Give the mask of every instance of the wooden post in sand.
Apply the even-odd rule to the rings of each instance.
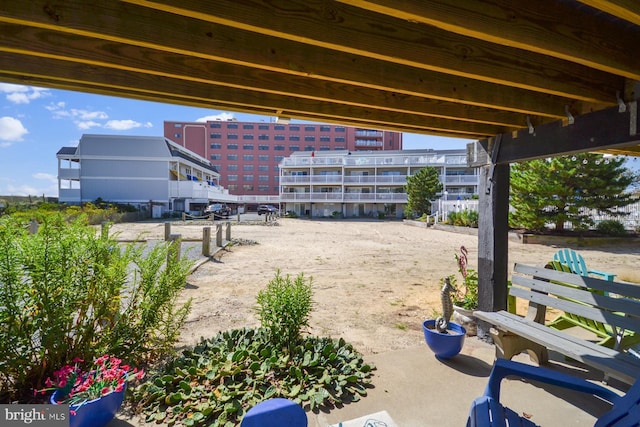
[[[211,227],[206,226],[208,227],[203,227],[202,253],[203,255],[207,257],[211,255]]]
[[[218,247],[222,247],[222,224],[220,223],[219,222],[216,226],[216,246]]]

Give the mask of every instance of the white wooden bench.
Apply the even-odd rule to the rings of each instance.
[[[494,312],[475,311],[474,315],[479,319],[492,325],[491,334],[496,346],[496,357],[509,359],[525,350],[538,364],[545,364],[548,360],[548,350],[555,351],[603,372],[606,380],[610,376],[631,385],[640,375],[640,358],[623,351],[598,345],[590,340],[545,326],[546,308],[550,307],[610,325],[616,330],[621,338],[624,330],[640,332],[640,285],[608,281],[539,267],[515,264],[509,295],[530,301],[526,316],[521,316],[504,311]]]

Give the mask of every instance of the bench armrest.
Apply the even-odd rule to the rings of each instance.
[[[613,404],[622,397],[611,390],[597,384],[572,376],[545,368],[525,364],[505,359],[498,358],[495,362],[483,395],[499,401],[500,389],[502,379],[508,376],[516,376],[581,392],[597,396]]]
[[[616,275],[615,273],[611,273],[595,270],[588,270],[588,273],[591,274],[595,275],[600,276],[605,280],[609,281],[613,281]]]

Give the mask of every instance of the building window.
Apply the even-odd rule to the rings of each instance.
[[[335,137],[334,142],[343,142],[344,144],[345,140],[345,137]]]
[[[305,131],[310,132],[314,132],[315,130],[315,126],[305,126]]]
[[[258,147],[259,150],[264,151],[268,151],[269,149],[269,145],[262,144],[261,143]]]
[[[220,154],[213,154],[210,156],[211,160],[220,160],[222,159],[222,155]]]
[[[269,135],[265,134],[261,134],[258,136],[258,140],[267,141],[269,140]]]
[[[277,175],[275,176],[274,177],[274,182],[279,182],[279,176]]]
[[[243,124],[243,129],[254,129],[254,125],[252,124],[247,123]]]
[[[238,134],[229,133],[228,135],[227,133],[227,139],[238,139]]]
[[[227,180],[230,181],[237,181],[238,179],[238,175],[233,175],[229,174],[231,175],[227,175]]]
[[[254,139],[254,135],[252,134],[243,134],[243,140],[252,140]]]
[[[258,170],[261,171],[268,171],[269,169],[269,165],[258,165]]]
[[[301,148],[297,145],[290,145],[289,148],[290,151],[299,151],[300,149]]]
[[[227,144],[227,149],[232,150],[237,150],[238,148],[238,144],[232,143],[231,144]]]
[[[267,155],[259,155],[258,158],[258,160],[262,162],[266,162],[269,161],[269,156]]]
[[[283,160],[284,156],[274,156],[274,161],[279,162]]]
[[[247,164],[243,165],[243,170],[246,171],[253,171],[254,169],[254,165],[250,164]]]
[[[323,132],[330,132],[330,126],[320,126],[320,131]]]
[[[246,174],[244,175],[243,176],[243,181],[253,181],[254,179],[254,175],[250,174]]]
[[[285,126],[280,124],[276,124],[275,126],[274,124],[274,130],[283,130],[281,131],[285,130]]]
[[[230,171],[237,171],[238,169],[238,165],[236,164],[228,164],[227,166],[227,170]]]
[[[212,164],[212,167],[217,171],[223,170],[222,169],[222,165],[218,164]]]
[[[320,136],[319,141],[322,142],[330,142],[330,137],[328,136]]]
[[[246,161],[253,161],[254,159],[254,155],[252,154],[244,154],[243,156],[243,160]]]
[[[212,143],[210,146],[211,149],[222,149],[222,144],[220,143]]]
[[[315,140],[315,136],[310,135],[306,135],[308,136],[305,136],[305,141],[308,142],[314,142]]]
[[[273,169],[275,172],[279,172],[279,167],[278,165],[274,165]]]
[[[274,138],[275,141],[284,141],[285,139],[285,135],[275,135]]]
[[[243,144],[243,150],[252,150],[254,149],[254,145],[252,144]]]
[[[243,185],[243,191],[253,191],[254,187],[253,185]]]
[[[325,145],[321,145],[319,148],[319,151],[329,151],[330,149],[330,147]]]
[[[267,124],[259,124],[258,129],[261,130],[269,130],[269,125]]]
[[[213,123],[210,123],[210,128],[222,128],[221,123],[217,122]]]
[[[182,124],[180,123],[175,123],[173,124],[174,128],[182,128]]]
[[[229,184],[227,187],[228,190],[231,191],[236,191],[238,187],[238,185],[236,184]]]
[[[290,125],[289,128],[290,131],[298,131],[300,130],[300,126],[296,125]]]
[[[259,181],[268,182],[269,180],[269,176],[267,175],[259,175],[259,179],[258,179]]]
[[[289,138],[290,141],[300,141],[300,136],[298,135],[290,135]]]
[[[237,161],[238,159],[238,155],[236,154],[227,154],[227,160]]]
[[[238,124],[236,123],[227,123],[227,129],[238,129]]]
[[[211,133],[210,136],[211,139],[221,139],[222,137],[221,133]]]
[[[345,132],[345,127],[336,127],[334,128],[335,132]]]
[[[174,133],[174,138],[181,138],[181,134],[180,133],[176,133],[175,135]]]
[[[336,146],[335,145],[334,150],[345,150],[345,147],[343,146]]]
[[[311,145],[306,145],[305,147],[305,151],[313,151],[315,150],[315,146]]]
[[[273,147],[275,151],[283,151],[285,150],[285,146],[283,145],[274,145],[274,147]]]
[[[269,190],[269,186],[267,185],[259,185],[258,188],[259,191],[262,192],[268,192]]]
[[[274,186],[273,189],[275,192],[279,192],[279,186]]]

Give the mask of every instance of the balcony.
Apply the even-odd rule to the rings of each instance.
[[[329,201],[334,202],[357,203],[363,202],[404,203],[408,202],[406,193],[340,193],[336,192],[332,193],[321,192],[305,193],[300,192],[296,193],[281,193],[280,198],[281,202],[322,202]]]
[[[80,169],[78,168],[59,168],[58,171],[58,179],[65,180],[79,180],[80,178]]]
[[[361,167],[374,166],[395,166],[412,167],[435,166],[460,166],[467,167],[467,160],[466,155],[440,155],[436,154],[410,155],[399,153],[393,154],[372,156],[361,156],[356,154],[349,156],[342,155],[336,156],[295,156],[284,158],[280,164],[281,168],[292,167],[333,166]]]
[[[81,203],[81,189],[67,189],[59,188],[59,196],[58,198],[60,203]]]
[[[406,176],[402,175],[349,175],[345,176],[341,175],[304,175],[302,176],[280,176],[280,185],[308,185],[312,184],[361,185],[387,184],[406,185]]]
[[[169,181],[169,198],[213,199],[223,201],[235,201],[236,198],[228,193],[228,190],[218,186],[209,186],[206,182],[190,181]]]

